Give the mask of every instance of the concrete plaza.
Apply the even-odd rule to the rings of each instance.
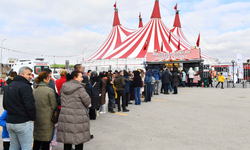
[[[194,87],[192,88],[179,88],[179,94],[175,95],[171,94],[167,95],[160,94],[152,97],[152,102],[144,103],[144,102],[139,106],[131,104],[128,108],[131,111],[127,113],[122,113],[122,112],[114,114],[108,113],[101,115],[94,121],[90,120],[91,128],[91,132],[94,136],[94,139],[84,145],[84,150],[231,150],[248,150],[250,146],[250,88],[245,89],[241,88],[230,88],[226,89],[214,88],[200,88]],[[63,144],[60,143],[58,147],[54,147],[53,150],[63,149]],[[2,143],[0,147],[2,150]]]

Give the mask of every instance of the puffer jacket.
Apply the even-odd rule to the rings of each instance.
[[[119,74],[117,74],[114,81],[114,84],[116,88],[116,91],[120,91],[125,90],[125,86],[126,88],[125,83],[123,76],[122,76]]]
[[[61,98],[61,111],[59,117],[58,126],[57,137],[57,141],[60,142],[68,144],[77,145],[84,143],[90,140],[90,127],[89,118],[87,110],[87,107],[91,104],[91,100],[88,94],[84,88],[85,84],[75,80],[71,80],[63,84],[61,91],[60,100]]]
[[[37,89],[36,87],[33,91],[34,99],[35,99],[36,113],[36,118],[34,122],[34,130],[33,137],[34,135],[34,140],[41,141],[51,141],[53,137],[54,131],[54,124],[51,120],[52,115],[55,108],[57,104],[53,89],[52,89],[47,85],[44,83],[39,83]]]
[[[225,79],[223,75],[219,75],[221,76],[218,76],[218,81],[220,82],[224,82]]]
[[[90,79],[93,89],[93,91],[91,97],[91,105],[92,105],[90,109],[96,109],[100,107],[101,92],[102,84],[102,80],[103,79],[99,78],[99,76],[94,76],[96,77],[91,77],[91,79]]]
[[[158,66],[155,66],[154,70],[153,71],[153,76],[155,79],[156,80],[160,80],[161,78],[161,74],[159,70],[158,71]]]

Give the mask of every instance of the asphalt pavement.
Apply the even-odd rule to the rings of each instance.
[[[139,105],[132,104],[128,106],[129,112],[124,113],[122,112],[114,114],[108,113],[102,114],[95,120],[90,120],[91,128],[91,132],[94,136],[94,139],[84,144],[84,150],[250,150],[250,144],[250,88],[245,89],[241,88],[227,88],[223,89],[217,88],[200,88],[195,87],[191,88],[178,88],[178,95],[171,94],[167,95],[162,94],[153,96],[152,101],[147,103],[143,102]],[[60,142],[58,147],[53,147],[53,150],[63,149],[63,144]],[[0,144],[0,149],[2,149],[2,144]],[[2,107],[0,112],[3,111]]]

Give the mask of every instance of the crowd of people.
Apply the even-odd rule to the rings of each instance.
[[[33,87],[31,83],[32,76],[32,69],[28,67],[22,67],[18,73],[13,73],[4,91],[3,102],[3,106],[5,110],[0,118],[0,125],[3,126],[3,135],[4,149],[19,150],[30,150],[33,143],[33,150],[49,150],[52,139],[54,135],[55,125],[58,125],[57,134],[57,141],[64,144],[64,150],[71,150],[74,144],[76,150],[83,150],[83,144],[92,139],[94,137],[90,133],[90,124],[89,120],[96,120],[96,117],[107,112],[105,108],[108,108],[108,112],[113,113],[117,111],[129,112],[128,106],[132,104],[131,100],[134,100],[134,105],[141,105],[142,98],[144,98],[143,102],[150,102],[153,95],[159,95],[159,93],[168,94],[173,91],[173,94],[178,94],[178,86],[185,86],[187,74],[189,77],[189,86],[193,86],[194,71],[191,68],[188,73],[184,71],[180,72],[176,67],[169,70],[166,66],[161,72],[156,65],[153,70],[146,66],[146,72],[140,69],[128,72],[124,70],[107,71],[99,72],[88,70],[85,76],[82,64],[78,64],[74,66],[74,71],[68,74],[66,70],[60,69],[60,76],[62,77],[54,82],[51,77],[51,70],[46,68],[35,77]],[[58,120],[52,117],[57,113]],[[106,98],[108,98],[108,106],[106,106]]]

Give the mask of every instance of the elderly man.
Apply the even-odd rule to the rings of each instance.
[[[18,75],[14,77],[14,80],[5,90],[3,98],[3,106],[4,108],[7,112],[7,129],[9,133],[10,139],[10,149],[12,150],[16,150],[20,149],[20,145],[23,150],[31,150],[32,143],[33,141],[33,137],[34,121],[36,117],[36,113],[35,102],[33,95],[30,81],[32,78],[32,69],[28,67],[22,67],[19,71]]]

